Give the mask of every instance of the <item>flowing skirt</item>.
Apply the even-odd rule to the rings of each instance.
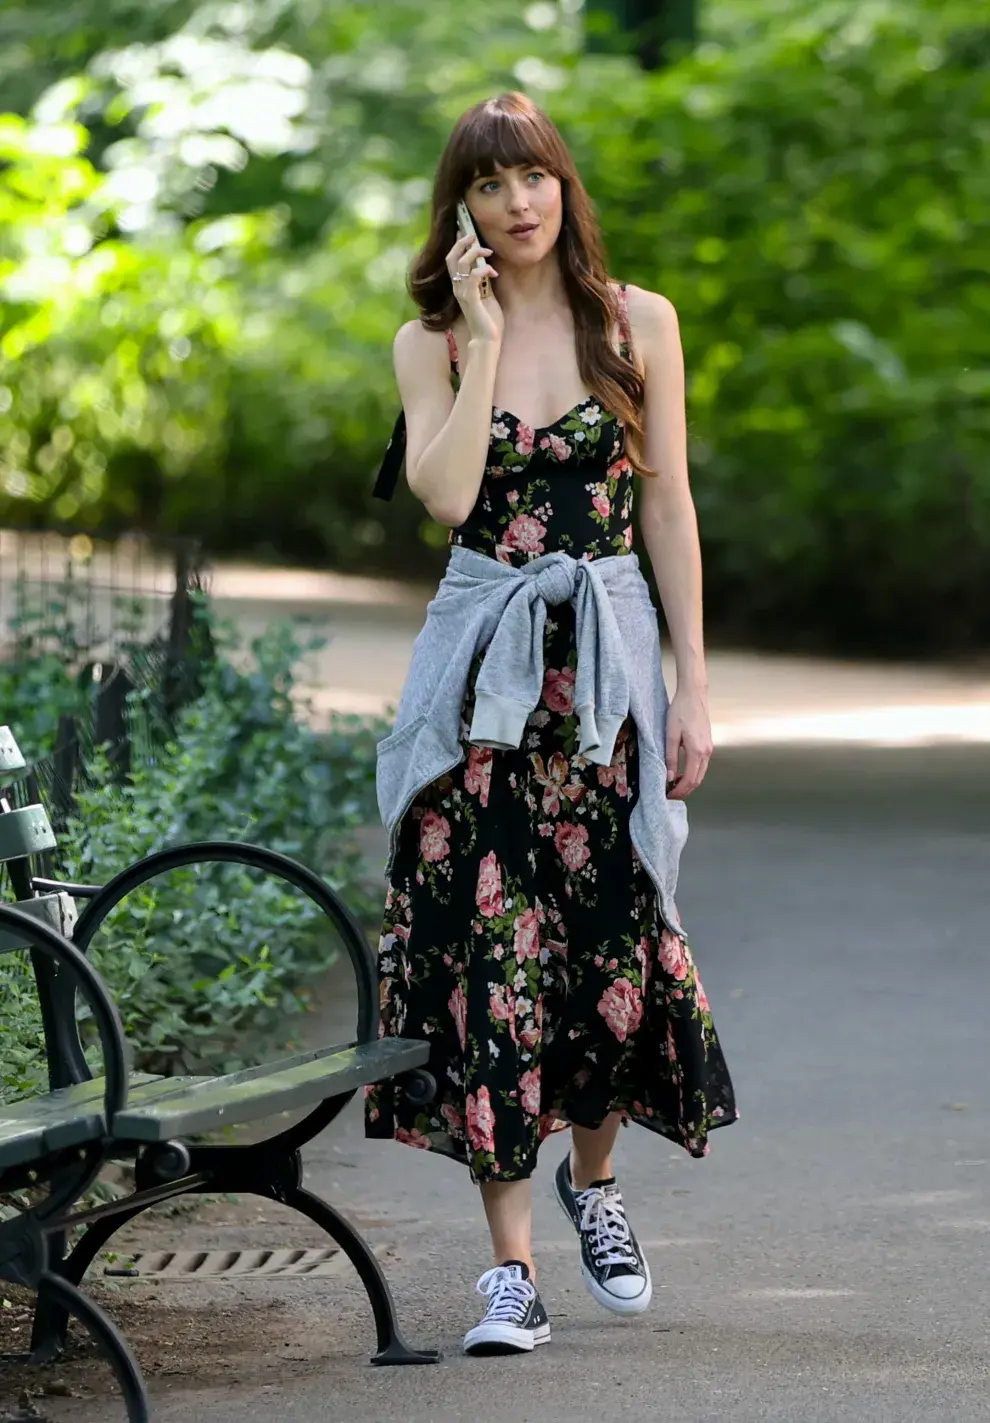
[[[476,1181],[524,1179],[534,1171],[539,1145],[550,1132],[573,1123],[594,1129],[612,1110],[703,1157],[710,1130],[736,1120],[735,1096],[691,950],[658,917],[656,889],[632,848],[628,823],[637,795],[637,746],[632,719],[621,728],[611,766],[598,768],[577,755],[578,725],[573,709],[575,655],[573,612],[566,604],[547,621],[544,691],[518,750],[498,751],[467,746],[473,694],[466,701],[461,725],[466,758],[454,771],[424,789],[404,818],[390,874],[379,951],[382,1034],[429,1040],[438,1098],[426,1108],[406,1103],[400,1087],[387,1081],[366,1091],[366,1135],[444,1152],[467,1165]]]

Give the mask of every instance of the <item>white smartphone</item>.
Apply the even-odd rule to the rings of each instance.
[[[480,241],[469,210],[466,204],[462,199],[457,205],[458,229],[461,236],[471,236],[476,240]],[[488,298],[491,294],[491,285],[490,278],[486,276],[481,282],[479,288],[479,294],[482,299]],[[486,259],[480,255],[475,264],[475,270],[486,265]]]

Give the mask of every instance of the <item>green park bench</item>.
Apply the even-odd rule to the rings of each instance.
[[[40,803],[15,809],[0,792],[0,855],[17,903],[0,903],[0,954],[29,950],[42,1012],[50,1090],[0,1109],[0,1195],[30,1203],[0,1225],[0,1282],[7,1281],[37,1293],[28,1362],[51,1363],[65,1344],[70,1315],[88,1330],[113,1368],[123,1394],[129,1423],[144,1423],[149,1417],[145,1385],[137,1363],[115,1323],[80,1288],[84,1274],[117,1229],[153,1204],[194,1193],[251,1193],[294,1208],[323,1229],[355,1265],[373,1308],[378,1348],[371,1361],[382,1365],[436,1362],[438,1353],[411,1350],[399,1332],[391,1293],[374,1253],[345,1217],[303,1186],[301,1148],[335,1119],[360,1088],[397,1077],[412,1101],[426,1103],[436,1090],[425,1065],[427,1043],[378,1038],[378,992],[374,961],[363,933],[341,900],[323,881],[296,861],[258,846],[211,841],[164,849],[124,869],[103,887],[62,883],[33,874],[33,858],[54,848],[56,842],[46,810]],[[317,903],[343,941],[356,977],[358,1020],[355,1040],[221,1076],[159,1076],[132,1072],[120,1017],[104,982],[86,957],[89,944],[110,911],[135,888],[172,869],[216,862],[241,863],[283,879]],[[134,1190],[118,1199],[91,1205],[84,1198],[107,1162],[133,1162]],[[307,1114],[259,1142],[217,1144],[217,1131],[301,1109]],[[94,1078],[84,1055],[76,1009],[81,997],[98,1032],[104,1073]],[[8,728],[0,728],[0,779],[24,770],[25,763]],[[69,1249],[70,1231],[83,1230]]]

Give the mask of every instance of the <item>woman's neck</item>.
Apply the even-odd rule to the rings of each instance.
[[[495,284],[495,293],[505,315],[515,323],[521,315],[527,322],[544,320],[568,306],[563,280],[555,251],[535,266],[517,267],[503,261],[499,263],[500,275]]]

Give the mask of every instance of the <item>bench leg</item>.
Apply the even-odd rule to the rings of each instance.
[[[133,1210],[99,1220],[88,1228],[68,1257],[51,1262],[48,1273],[39,1286],[31,1342],[31,1363],[43,1364],[54,1362],[65,1346],[70,1312],[66,1305],[45,1283],[54,1275],[78,1287],[97,1254],[117,1230],[140,1212],[143,1206]]]
[[[111,1366],[123,1393],[129,1423],[149,1423],[148,1399],[144,1382],[138,1364],[115,1325],[100,1308],[60,1275],[45,1271],[39,1283],[51,1299],[68,1314],[74,1315],[85,1327],[100,1347]]]
[[[373,1310],[377,1334],[378,1350],[370,1361],[376,1365],[428,1364],[439,1362],[439,1351],[416,1351],[406,1344],[399,1330],[393,1299],[383,1272],[372,1250],[345,1218],[325,1202],[299,1185],[280,1192],[279,1199],[286,1205],[297,1210],[323,1229],[344,1251],[356,1269],[365,1287]]]

